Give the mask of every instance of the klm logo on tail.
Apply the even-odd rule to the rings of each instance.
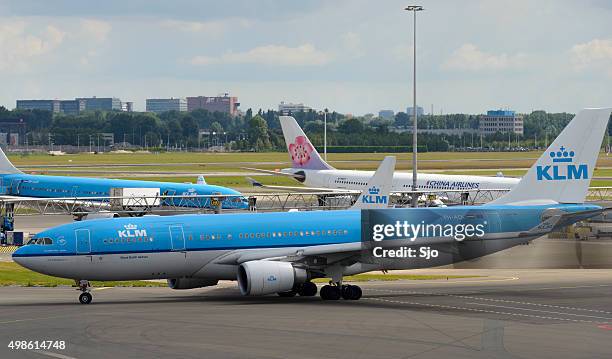
[[[364,194],[362,197],[362,203],[373,204],[387,204],[388,200],[387,196],[382,195],[379,195],[380,191],[380,189],[375,186],[372,187],[368,189],[368,195]]]
[[[549,154],[552,160],[552,165],[539,165],[536,167],[537,173],[537,181],[560,180],[567,180],[588,179],[588,168],[587,164],[573,164],[575,153],[573,150],[569,151],[563,146],[561,146],[558,151],[551,151]]]

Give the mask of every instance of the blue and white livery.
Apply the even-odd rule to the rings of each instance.
[[[190,184],[152,181],[130,180],[40,175],[32,175],[23,173],[12,164],[0,148],[0,191],[3,195],[38,198],[67,198],[90,197],[110,197],[112,188],[152,188],[159,189],[160,196],[201,196],[220,195],[229,196],[222,199],[222,208],[241,209],[248,208],[248,202],[238,191],[225,187],[206,184]],[[167,205],[206,208],[211,208],[211,198],[202,197],[187,201],[183,199],[170,197],[162,201],[161,205]]]

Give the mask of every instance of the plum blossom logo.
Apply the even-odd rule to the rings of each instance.
[[[295,143],[289,144],[289,152],[290,152],[293,164],[297,166],[304,166],[309,162],[311,158],[311,154],[314,149],[307,139],[303,136],[296,136]]]

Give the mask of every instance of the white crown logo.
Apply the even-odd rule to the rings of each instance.
[[[124,227],[126,230],[133,230],[137,229],[137,225],[131,224],[124,225]]]

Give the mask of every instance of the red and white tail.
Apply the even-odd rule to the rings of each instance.
[[[294,118],[290,116],[281,116],[279,117],[283,133],[292,164],[292,168],[316,170],[320,170],[335,169],[324,161],[298,124]]]

